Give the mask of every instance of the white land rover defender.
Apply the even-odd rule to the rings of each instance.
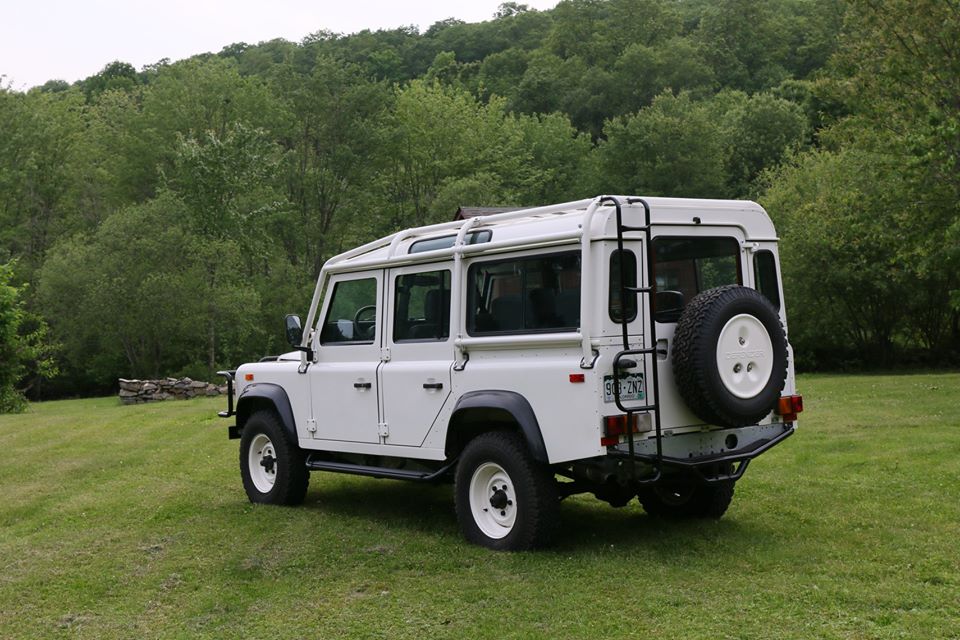
[[[232,387],[224,417],[237,416],[228,434],[240,440],[240,475],[251,502],[292,505],[303,501],[311,470],[430,482],[453,481],[458,522],[467,540],[495,549],[516,550],[546,544],[557,525],[561,499],[587,491],[617,507],[636,497],[650,515],[718,518],[725,512],[749,461],[792,435],[803,401],[796,391],[778,266],[777,237],[768,214],[753,202],[601,196],[593,199],[498,214],[402,231],[330,259],[322,268],[304,326],[296,316],[286,316],[286,334],[295,351],[223,372]]]

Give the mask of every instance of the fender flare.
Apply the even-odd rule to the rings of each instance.
[[[237,401],[237,425],[241,430],[252,413],[265,405],[271,406],[276,412],[291,443],[298,443],[298,437],[291,404],[286,392],[281,386],[271,383],[252,383],[244,388]]]
[[[459,415],[474,409],[492,409],[504,411],[510,415],[520,428],[522,435],[533,458],[539,462],[548,463],[547,451],[540,427],[535,414],[528,400],[517,392],[505,390],[478,390],[463,394],[458,401],[450,417],[447,435],[448,442],[452,432],[456,430],[455,424]]]

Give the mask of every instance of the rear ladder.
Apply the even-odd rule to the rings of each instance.
[[[616,354],[613,361],[613,392],[616,406],[627,415],[627,440],[629,455],[629,469],[631,480],[642,483],[653,483],[660,479],[663,465],[662,436],[659,403],[659,388],[656,325],[653,314],[653,300],[651,296],[655,293],[654,262],[652,250],[651,217],[649,204],[643,198],[629,198],[626,204],[641,204],[644,209],[644,224],[640,226],[623,225],[621,205],[617,197],[605,196],[600,201],[612,203],[616,209],[617,243],[620,283],[620,314],[619,323],[621,327],[623,349]],[[642,412],[652,412],[656,442],[656,454],[652,461],[654,473],[651,477],[640,479],[636,478],[633,416]],[[624,257],[623,234],[632,231],[643,231],[645,240],[646,284],[640,279],[641,286],[627,286],[626,262]],[[640,356],[643,363],[644,382],[647,404],[636,406],[625,406],[620,397],[620,371],[637,367],[637,363],[628,356]],[[646,347],[632,349],[629,341],[628,330],[629,319],[627,313],[629,296],[633,296],[639,309],[645,309],[647,313]],[[647,359],[648,354],[652,363],[652,376],[648,376]],[[638,296],[647,296],[648,305],[641,305]],[[652,378],[652,403],[650,386],[646,382]]]

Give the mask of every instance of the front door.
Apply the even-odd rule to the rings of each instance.
[[[308,369],[312,394],[313,417],[316,422],[314,436],[318,439],[370,443],[380,442],[378,433],[379,413],[377,371],[381,363],[383,278],[380,272],[376,274],[348,275],[332,278],[326,305],[320,316],[323,320],[316,326],[319,333],[316,363]]]
[[[386,343],[389,348],[389,358],[379,370],[387,444],[413,446],[421,445],[450,393],[451,373],[454,357],[450,328],[450,293],[451,271],[447,268],[418,266],[390,270],[387,284],[391,289],[387,311]]]

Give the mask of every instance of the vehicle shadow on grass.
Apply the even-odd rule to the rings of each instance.
[[[620,551],[656,549],[658,557],[683,556],[691,554],[691,545],[712,548],[726,543],[735,544],[740,548],[767,545],[775,534],[754,520],[737,520],[735,509],[721,520],[697,519],[672,520],[648,516],[634,500],[626,507],[617,509],[592,498],[578,497],[562,501],[560,512],[560,529],[551,550],[558,553],[576,550],[608,550],[612,546]],[[459,539],[460,535],[453,504],[453,489],[451,485],[421,484],[399,481],[349,477],[349,480],[323,482],[312,485],[304,503],[305,507],[338,518],[348,517],[396,530],[406,530],[416,533],[432,533]]]
[[[615,549],[619,552],[654,553],[657,558],[689,556],[691,550],[701,546],[713,550],[725,544],[736,544],[742,552],[755,544],[763,545],[773,538],[775,532],[767,530],[760,522],[738,520],[734,512],[719,520],[707,519],[672,519],[649,516],[634,500],[624,508],[612,508],[604,502],[582,499],[566,500],[562,503],[560,529],[552,549],[557,552],[586,549]]]
[[[324,477],[314,474],[312,481],[303,506],[336,517],[348,517],[364,520],[392,529],[406,529],[416,532],[430,532],[457,535],[458,531],[454,510],[452,485],[418,483],[394,480],[340,476],[333,481],[331,476]],[[321,482],[314,483],[313,478],[322,478]]]

